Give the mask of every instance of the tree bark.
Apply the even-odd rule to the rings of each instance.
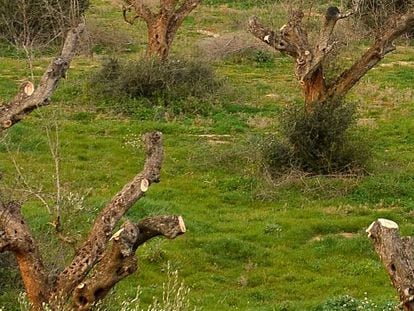
[[[80,36],[84,30],[85,26],[82,22],[76,27],[68,31],[63,47],[59,56],[54,59],[49,65],[36,89],[32,83],[33,82],[25,82],[21,87],[19,92],[11,102],[0,106],[0,132],[11,127],[22,119],[31,112],[39,107],[48,105],[51,97],[59,82],[64,77],[77,50]]]
[[[121,230],[112,237],[113,242],[111,247],[106,250],[101,261],[91,277],[77,286],[74,292],[73,301],[75,310],[88,310],[99,300],[103,299],[114,285],[121,280],[137,270],[137,260],[135,253],[138,247],[145,242],[153,237],[161,235],[170,239],[173,239],[182,234],[186,231],[184,223],[181,216],[158,216],[148,218],[143,220],[136,225],[130,222],[126,222],[123,226]]]
[[[414,239],[411,237],[400,237],[398,225],[394,222],[386,219],[378,219],[377,221],[373,222],[367,230],[368,235],[374,243],[375,249],[387,271],[393,285],[398,292],[403,309],[407,311],[414,311]]]
[[[167,59],[175,36],[179,28],[187,15],[192,11],[200,4],[202,0],[184,0],[180,6],[178,0],[160,0],[160,10],[156,13],[152,12],[149,7],[145,4],[143,0],[125,0],[126,6],[123,11],[124,20],[130,24],[134,23],[136,19],[141,18],[146,22],[148,30],[148,43],[146,53],[147,58],[157,58],[163,61]],[[133,9],[135,12],[135,16],[129,18],[127,13]]]
[[[136,270],[135,252],[138,246],[154,236],[161,235],[172,239],[185,232],[185,226],[181,216],[163,216],[146,219],[135,225],[129,222],[124,225],[123,230],[113,235],[114,228],[127,211],[147,192],[151,184],[159,182],[163,157],[162,134],[158,132],[144,134],[143,140],[145,144],[147,157],[143,170],[132,179],[106,206],[97,217],[87,239],[77,252],[71,264],[62,271],[54,282],[50,281],[51,277],[44,267],[38,248],[20,211],[20,204],[15,202],[4,203],[0,200],[0,252],[8,251],[13,252],[17,260],[28,298],[34,310],[41,310],[45,303],[53,310],[60,310],[72,295],[74,309],[87,310],[96,301],[103,298],[116,283]],[[39,86],[35,89],[31,82],[24,83],[12,102],[0,107],[0,131],[10,128],[35,109],[49,103],[49,98],[53,93],[60,79],[64,76],[75,53],[79,36],[85,26],[81,23],[78,27],[68,33],[60,56],[53,60],[42,78]],[[96,266],[93,276],[87,279],[89,272]],[[112,235],[113,242],[112,247],[107,248]]]
[[[48,301],[50,293],[50,286],[45,268],[42,261],[41,256],[36,245],[29,228],[23,218],[20,208],[20,203],[13,201],[6,204],[0,203],[0,252],[9,251],[13,252],[16,258],[28,298],[32,304],[35,310],[41,310],[42,304]]]
[[[77,285],[80,284],[85,277],[101,257],[116,225],[121,218],[133,205],[138,200],[145,194],[151,184],[159,182],[160,176],[160,171],[163,158],[162,134],[158,132],[144,134],[144,140],[146,147],[147,159],[142,172],[135,176],[133,180],[126,185],[124,187],[101,212],[97,217],[88,238],[78,250],[71,264],[65,268],[58,277],[53,295],[60,300],[65,300],[72,292]]]
[[[352,12],[342,14],[337,7],[329,7],[326,12],[323,25],[320,32],[318,40],[314,46],[309,45],[307,33],[302,27],[302,22],[303,14],[300,10],[292,13],[287,24],[283,26],[278,32],[271,29],[261,24],[257,17],[251,17],[249,20],[249,31],[256,37],[276,50],[287,54],[295,59],[295,74],[303,90],[306,108],[311,111],[313,102],[323,102],[336,97],[342,97],[371,69],[387,54],[396,49],[393,42],[399,37],[414,27],[414,10],[412,9],[405,14],[396,18],[393,22],[389,21],[390,25],[369,50],[347,70],[342,73],[333,83],[328,85],[325,81],[323,63],[326,57],[333,49],[336,43],[332,38],[333,31],[338,21],[352,15]]]

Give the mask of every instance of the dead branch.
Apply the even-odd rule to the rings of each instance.
[[[414,311],[414,239],[411,237],[400,237],[398,225],[393,221],[385,219],[379,219],[372,223],[366,231],[374,244],[375,249],[387,271],[393,285],[398,292],[403,309],[407,311]]]
[[[0,132],[11,127],[22,119],[32,111],[42,106],[48,105],[51,97],[61,78],[64,78],[78,46],[79,38],[84,29],[84,23],[80,23],[77,27],[68,32],[60,55],[52,61],[43,76],[38,87],[34,89],[34,85],[30,82],[27,82],[22,85],[17,95],[10,103],[0,106]]]

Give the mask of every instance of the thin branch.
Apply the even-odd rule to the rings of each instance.
[[[148,24],[152,23],[155,17],[155,16],[151,11],[147,5],[145,5],[143,0],[125,0],[126,5],[123,10],[125,15],[126,13],[125,8],[129,13],[130,9],[134,8],[136,15],[133,19],[133,20],[128,19],[133,22],[136,19],[140,17],[145,20]]]
[[[0,131],[7,129],[17,123],[32,111],[42,106],[48,105],[50,101],[50,98],[57,86],[61,78],[64,78],[77,49],[79,38],[85,27],[84,23],[80,23],[77,27],[68,32],[60,55],[52,61],[43,76],[38,87],[31,93],[26,92],[26,89],[21,90],[13,101],[7,104],[0,106]]]

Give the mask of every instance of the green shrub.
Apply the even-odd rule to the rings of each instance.
[[[6,0],[0,0],[0,38],[19,46],[24,45],[32,45],[49,43],[58,37],[60,33],[70,26],[72,14],[82,14],[87,8],[89,4],[89,0],[18,0],[14,1]]]
[[[368,161],[370,153],[364,141],[349,131],[354,122],[356,110],[354,104],[346,103],[340,99],[335,99],[330,101],[314,104],[312,112],[308,112],[303,106],[292,106],[285,110],[280,120],[282,138],[272,136],[262,142],[262,151],[265,167],[272,177],[277,177],[293,169],[300,170],[308,173],[317,174],[360,173],[364,171]]]
[[[212,67],[200,61],[192,60],[170,60],[163,62],[143,59],[133,62],[122,62],[113,58],[105,61],[101,69],[92,77],[90,85],[90,92],[102,99],[116,99],[116,106],[111,107],[120,112],[129,114],[134,113],[134,105],[142,105],[171,107],[175,105],[179,112],[199,112],[209,106],[214,99],[212,97],[223,87],[223,81],[217,79]],[[139,101],[132,102],[127,99],[135,99]]]

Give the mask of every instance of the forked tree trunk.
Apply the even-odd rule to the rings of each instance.
[[[167,59],[175,36],[185,17],[200,4],[202,0],[186,0],[182,1],[174,0],[161,0],[159,12],[155,13],[151,11],[149,7],[144,2],[144,0],[124,0],[126,6],[123,10],[123,16],[125,21],[130,24],[134,23],[136,19],[141,18],[145,20],[148,30],[148,41],[146,55],[149,58],[157,58],[163,61]],[[127,13],[132,10],[134,10],[135,14],[132,18],[129,18]]]
[[[137,267],[136,250],[143,243],[156,236],[163,236],[172,240],[186,231],[182,216],[165,216],[151,217],[134,224],[128,221],[114,235],[114,229],[126,212],[141,198],[145,195],[151,185],[159,182],[163,153],[162,133],[157,132],[143,135],[146,150],[146,159],[143,170],[119,191],[97,216],[86,240],[78,249],[71,263],[61,271],[52,282],[52,276],[44,265],[36,243],[21,212],[21,205],[17,202],[4,202],[0,197],[0,252],[11,251],[16,257],[27,295],[33,310],[42,310],[45,304],[53,310],[62,310],[62,306],[72,305],[71,310],[89,310],[95,303],[104,298],[111,288],[118,282],[135,271]],[[15,97],[10,103],[0,105],[0,132],[7,130],[40,106],[47,105],[60,80],[64,77],[75,54],[80,34],[85,26],[82,24],[68,32],[62,51],[50,64],[37,87],[31,82],[24,83]]]
[[[336,43],[332,37],[335,26],[339,20],[349,17],[353,12],[342,14],[337,7],[329,7],[326,12],[323,24],[319,36],[315,45],[311,46],[306,32],[302,26],[303,12],[299,10],[292,12],[287,23],[278,31],[274,31],[260,23],[256,16],[249,19],[249,31],[256,37],[276,50],[287,54],[295,60],[295,74],[303,90],[305,103],[308,111],[312,111],[312,103],[317,102],[323,102],[336,97],[343,97],[367,72],[380,62],[385,55],[395,50],[394,41],[414,27],[414,8],[403,15],[394,17],[388,21],[389,27],[377,38],[372,47],[365,52],[349,69],[344,71],[336,80],[329,84],[325,81],[324,72],[324,61],[327,55],[331,53]]]
[[[397,291],[401,302],[400,306],[407,311],[414,311],[414,239],[411,237],[400,237],[398,225],[394,222],[386,219],[378,219],[377,221],[373,222],[367,230],[368,235],[374,243],[375,249],[387,271],[393,285]]]

